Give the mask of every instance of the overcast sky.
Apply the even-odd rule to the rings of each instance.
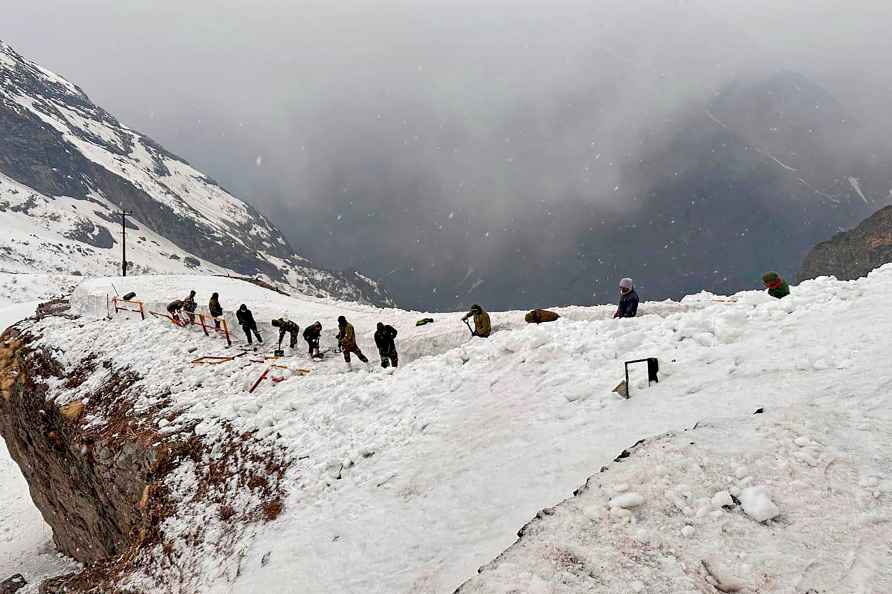
[[[213,0],[32,0],[5,3],[0,37],[24,54],[77,83],[92,99],[128,125],[146,133],[270,215],[300,252],[332,269],[355,266],[377,277],[397,275],[404,300],[412,303],[467,276],[508,264],[519,234],[534,244],[542,240],[533,230],[518,227],[566,201],[590,201],[606,209],[621,209],[635,192],[634,184],[618,189],[617,165],[640,151],[654,126],[668,126],[690,104],[702,104],[728,81],[788,69],[802,73],[830,91],[853,114],[877,130],[892,131],[889,107],[892,85],[892,1],[705,0],[407,1],[354,0],[240,2]],[[548,245],[542,253],[561,255],[561,246]],[[499,242],[510,228],[512,242]]]

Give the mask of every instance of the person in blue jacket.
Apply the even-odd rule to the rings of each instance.
[[[635,290],[632,279],[628,278],[624,278],[620,281],[619,286],[621,295],[616,313],[614,314],[614,318],[630,318],[636,316],[639,302],[639,298]]]

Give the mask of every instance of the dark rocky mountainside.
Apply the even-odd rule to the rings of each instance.
[[[829,240],[817,244],[807,255],[797,276],[799,281],[815,278],[819,276],[834,276],[841,280],[850,280],[864,276],[877,267],[892,261],[892,206],[880,210],[850,230],[838,233]]]
[[[578,260],[586,272],[566,270],[565,278],[575,278],[578,286],[594,280],[612,293],[617,279],[630,274],[644,285],[644,294],[656,297],[677,297],[704,289],[729,292],[756,287],[764,270],[777,270],[791,277],[813,244],[860,220],[888,202],[892,177],[881,151],[863,148],[863,125],[853,121],[827,92],[796,73],[782,72],[762,81],[729,86],[700,111],[692,111],[670,138],[655,139],[641,161],[627,166],[625,175],[642,189],[630,210],[599,221]]]
[[[0,244],[0,264],[3,268],[112,274],[120,270],[117,209],[126,209],[134,214],[127,248],[135,272],[227,271],[264,278],[310,295],[386,305],[393,301],[377,283],[353,272],[338,273],[322,270],[296,254],[276,227],[252,207],[229,194],[214,181],[145,136],[124,126],[67,80],[31,62],[0,41],[0,193],[0,227],[9,234]]]
[[[511,140],[511,163],[492,171],[492,186],[507,185],[505,192],[522,197],[527,189],[514,184],[529,177],[577,180],[564,194],[551,187],[532,187],[538,197],[528,201],[482,200],[469,211],[429,208],[422,226],[396,201],[386,217],[371,217],[347,204],[356,195],[332,196],[330,219],[343,210],[356,232],[330,240],[368,258],[355,263],[382,278],[402,263],[401,272],[387,277],[388,285],[412,307],[444,308],[486,303],[498,309],[614,301],[620,277],[634,277],[645,299],[678,298],[704,289],[724,293],[759,287],[762,273],[773,269],[792,279],[808,251],[817,243],[854,224],[890,202],[892,152],[866,121],[853,117],[831,93],[804,75],[787,70],[747,76],[678,107],[669,119],[630,121],[628,133],[618,124],[614,136],[566,146],[568,135],[560,128],[567,116],[532,110],[503,131]],[[419,233],[420,249],[384,243],[375,253],[353,249],[357,234],[370,243],[387,234],[385,224],[428,229]],[[587,89],[581,81],[579,95],[566,99],[579,113],[579,119],[613,112],[597,88]],[[418,282],[430,282],[426,291],[418,291]],[[409,190],[402,195],[403,203],[413,199]]]

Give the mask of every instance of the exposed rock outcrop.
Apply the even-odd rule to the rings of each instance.
[[[3,379],[0,407],[0,431],[14,460],[18,463],[30,486],[32,498],[53,531],[54,540],[59,550],[84,563],[96,562],[121,553],[127,546],[130,534],[139,530],[144,521],[137,506],[151,474],[152,463],[159,457],[151,448],[151,435],[137,438],[137,432],[123,418],[118,437],[114,439],[92,431],[85,431],[81,424],[85,406],[80,400],[60,407],[47,400],[50,381],[60,381],[72,388],[85,379],[95,362],[88,361],[68,375],[48,351],[28,348],[31,337],[13,329],[3,336],[0,348],[0,375]],[[123,373],[112,377],[92,394],[97,400],[105,395],[126,393],[136,379],[131,374]]]
[[[832,239],[817,244],[808,254],[797,277],[801,281],[822,276],[834,276],[841,280],[850,280],[864,276],[877,267],[892,261],[892,207],[885,207],[872,215],[853,229],[836,234]]]
[[[281,482],[288,464],[278,448],[247,433],[239,433],[222,420],[212,436],[194,431],[198,421],[187,421],[174,432],[160,429],[177,416],[163,386],[147,385],[139,373],[114,362],[109,353],[82,351],[72,356],[49,345],[47,337],[60,332],[79,331],[104,322],[83,320],[63,312],[57,305],[40,309],[45,313],[8,329],[0,338],[0,432],[29,485],[32,499],[51,528],[58,551],[86,564],[83,572],[46,581],[40,591],[50,593],[91,591],[136,593],[145,591],[200,592],[198,562],[212,550],[221,572],[237,574],[239,560],[234,547],[253,524],[274,519],[282,511],[284,492]],[[169,583],[171,571],[177,576],[176,583]]]

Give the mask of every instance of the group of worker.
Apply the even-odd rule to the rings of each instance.
[[[395,342],[397,331],[393,326],[378,322],[374,337],[383,368],[398,367],[399,358]],[[353,325],[342,315],[337,320],[339,331],[336,338],[339,349],[348,365],[351,364],[351,355],[355,355],[362,362],[368,364],[368,359],[358,346]],[[172,301],[167,307],[167,311],[174,323],[185,326],[194,323],[197,306],[195,300],[196,293],[193,289],[185,299]],[[236,311],[236,319],[245,334],[248,345],[253,345],[254,339],[263,344],[263,339],[253,314],[246,304],[241,304]],[[290,319],[287,313],[271,321],[271,325],[279,330],[278,345],[277,350],[281,350],[285,336],[289,335],[289,347],[295,350],[300,332],[300,326]],[[302,336],[308,347],[308,357],[315,359],[322,359],[324,353],[320,350],[320,342],[323,326],[318,320],[304,329]],[[208,311],[214,322],[215,329],[220,329],[220,318],[223,312],[218,293],[214,292],[208,301]]]
[[[378,322],[374,338],[383,368],[397,367],[399,359],[395,342],[397,331],[393,326]],[[337,321],[338,325],[337,344],[346,362],[351,365],[351,355],[355,355],[362,362],[368,365],[368,360],[357,344],[354,327],[342,314]],[[620,299],[613,318],[631,318],[637,315],[639,300],[632,278],[623,278],[619,283]],[[474,304],[462,319],[467,325],[473,337],[488,338],[492,332],[492,323],[489,315],[479,304]],[[185,299],[172,301],[166,308],[173,322],[183,325],[194,323],[197,306],[195,300],[196,293],[193,289]],[[236,317],[245,334],[248,345],[252,345],[255,337],[260,344],[263,340],[251,310],[242,303],[236,312]],[[284,337],[289,334],[289,345],[292,350],[296,347],[300,330],[299,325],[289,319],[286,313],[270,322],[272,326],[279,329],[278,350],[281,350]],[[322,329],[322,322],[316,321],[304,329],[302,336],[308,347],[309,358],[318,359],[323,356],[319,346]],[[771,297],[782,298],[790,294],[789,285],[775,272],[767,272],[761,279]],[[542,309],[534,309],[526,314],[525,321],[538,324],[557,320],[560,316],[554,312]],[[223,314],[218,293],[214,292],[209,299],[208,308],[216,329],[220,329],[220,318]],[[469,319],[473,320],[474,328],[470,326]],[[431,318],[419,322],[432,322]]]
[[[631,318],[637,315],[639,303],[639,297],[635,289],[634,283],[631,278],[623,278],[619,283],[620,300],[612,318]],[[770,296],[780,299],[789,295],[791,291],[788,284],[777,272],[766,272],[762,278],[762,282]],[[463,321],[473,316],[475,327],[471,335],[482,337],[488,337],[492,330],[489,316],[480,305],[474,304],[469,313],[464,316]],[[526,314],[525,322],[538,324],[557,320],[560,316],[554,312],[542,309],[534,309]]]

